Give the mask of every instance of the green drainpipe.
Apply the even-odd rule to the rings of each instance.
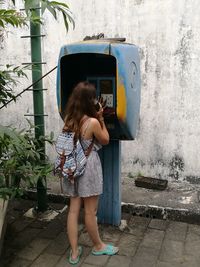
[[[31,45],[31,50],[32,72],[32,79],[33,83],[42,77],[42,64],[41,41],[41,29],[40,24],[33,24],[31,21],[30,25]],[[33,86],[33,98],[34,114],[35,132],[35,136],[38,140],[40,136],[45,136],[44,123],[44,116],[43,93],[43,83],[41,79],[40,81]],[[46,181],[46,177],[39,177],[37,184],[37,200],[38,204],[37,208],[37,212],[45,212],[48,208],[47,202]],[[41,141],[41,147],[43,150],[42,160],[46,159],[45,158],[45,143]],[[37,4],[35,11],[36,15],[40,17],[40,11]]]

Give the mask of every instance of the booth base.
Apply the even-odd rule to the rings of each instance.
[[[121,217],[121,142],[117,140],[111,140],[109,144],[101,149],[100,153],[101,163],[102,161],[103,177],[104,181],[103,182],[103,193],[100,197],[100,200],[98,212],[98,223],[106,223],[117,226],[120,225]]]

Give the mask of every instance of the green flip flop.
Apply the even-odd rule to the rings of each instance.
[[[117,254],[119,250],[118,247],[114,247],[113,245],[108,244],[103,250],[99,251],[92,250],[92,254],[96,256],[105,255],[111,255],[109,256]]]
[[[83,250],[81,246],[79,246],[78,249],[79,252],[77,258],[76,259],[72,259],[72,250],[70,250],[69,261],[70,264],[75,265],[79,263]]]

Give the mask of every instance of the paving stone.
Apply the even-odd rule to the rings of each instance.
[[[52,267],[57,266],[57,263],[60,257],[61,256],[58,256],[54,254],[49,254],[46,253],[42,254],[33,262],[34,263],[29,266],[34,267]]]
[[[81,233],[79,237],[79,244],[85,246],[92,247],[93,245],[93,244],[90,238],[88,233],[85,231]]]
[[[49,245],[46,249],[45,252],[51,254],[63,255],[67,250],[69,246],[69,242],[68,240],[65,232],[61,232]]]
[[[36,220],[32,222],[29,226],[29,227],[33,228],[44,229],[48,227],[46,226],[50,223],[46,221],[44,221]]]
[[[13,228],[15,232],[19,232],[23,230],[29,225],[33,222],[33,220],[28,218],[21,218],[19,219],[12,224],[12,228]]]
[[[118,228],[111,226],[103,226],[102,230],[100,230],[100,235],[103,241],[106,243],[118,244],[120,237],[122,233]]]
[[[198,240],[196,239],[197,240],[193,239],[194,240],[190,239],[188,239],[190,240],[186,239],[185,246],[185,250],[186,254],[189,254],[194,256],[199,255],[199,259],[200,257],[200,237]]]
[[[200,225],[194,225],[188,224],[188,230],[186,236],[186,241],[196,241],[200,240]]]
[[[176,241],[184,241],[186,237],[187,229],[188,226],[187,223],[178,222],[172,221],[171,220],[166,230],[166,233],[165,238],[168,239]]]
[[[54,220],[48,224],[46,229],[41,232],[41,237],[43,238],[47,238],[52,239],[56,237],[59,233],[64,231],[65,230],[61,222],[59,222],[61,221],[56,219]]]
[[[18,250],[23,248],[27,246],[41,231],[41,229],[35,229],[27,228],[25,229],[21,232],[16,235],[14,239],[11,243],[10,246],[17,249]]]
[[[160,255],[159,260],[166,262],[174,262],[181,263],[183,259],[184,253],[184,242],[171,240],[165,239],[163,242]]]
[[[15,258],[8,264],[4,265],[1,266],[8,267],[26,267],[30,266],[31,262],[31,261],[23,259],[17,257],[13,257]]]
[[[172,264],[174,263],[170,263],[159,261],[158,261],[155,267],[180,267],[183,265],[176,263]],[[189,265],[188,267],[190,267]]]
[[[50,240],[48,239],[44,239],[36,238],[28,245],[23,249],[17,253],[18,257],[29,260],[33,260],[32,261],[37,258],[48,245],[50,242]]]
[[[109,256],[105,255],[99,256],[95,256],[91,254],[90,254],[85,258],[84,263],[85,263],[96,266],[104,266],[102,267],[106,266],[106,264],[109,258]]]
[[[96,265],[92,265],[85,263],[84,263],[80,266],[83,267],[92,267]],[[106,264],[106,266],[107,266],[107,265]]]
[[[119,253],[118,253],[119,255],[132,256],[134,255],[136,251],[139,244],[138,238],[133,235],[129,235],[124,233],[123,234],[120,239],[119,244]]]
[[[156,219],[152,219],[149,224],[148,227],[149,228],[151,228],[159,230],[166,230],[167,227],[169,223],[169,221],[165,220]]]
[[[130,220],[128,225],[132,228],[132,227],[143,228],[141,229],[146,229],[149,224],[151,220],[151,219],[144,217],[136,216],[132,216]]]
[[[200,262],[199,253],[194,256],[188,255],[185,254],[183,258],[183,261],[181,263],[181,267],[198,267],[200,266]],[[199,258],[194,257],[196,256]]]
[[[157,249],[160,249],[163,241],[165,232],[160,230],[152,229],[148,229],[145,233],[144,237],[140,244],[140,246],[151,247],[153,247]]]
[[[157,260],[158,260],[159,250],[154,249],[156,248],[143,247],[139,247],[134,257],[133,256],[132,262],[130,266],[139,267],[155,267]]]
[[[122,212],[122,220],[126,220],[127,222],[127,224],[130,220],[132,216],[130,213],[126,213]]]
[[[123,267],[129,267],[131,262],[131,258],[126,256],[114,255],[115,256],[111,256],[109,259],[107,265],[106,263],[106,267],[118,267],[116,266]]]

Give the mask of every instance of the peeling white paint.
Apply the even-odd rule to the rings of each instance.
[[[77,29],[70,30],[67,36],[60,16],[59,22],[55,22],[49,14],[45,12],[45,23],[41,32],[46,35],[42,40],[43,60],[48,63],[42,68],[44,74],[56,65],[60,47],[64,44],[81,40],[87,35],[97,34],[103,32],[106,37],[126,37],[127,42],[136,44],[140,47],[141,59],[141,66],[142,88],[140,122],[137,139],[133,141],[122,142],[122,171],[134,174],[140,172],[146,176],[158,177],[170,180],[176,178],[182,181],[187,176],[200,178],[200,152],[199,148],[200,122],[199,118],[200,110],[200,92],[199,87],[200,59],[200,29],[199,22],[200,6],[198,0],[185,1],[161,0],[157,1],[153,0],[120,0],[100,1],[96,0],[76,1],[63,1],[68,3],[74,14]],[[29,40],[20,39],[20,36],[30,33],[28,29],[16,30],[14,34],[10,33],[13,29],[9,28],[8,39],[5,35],[5,42],[1,45],[5,48],[0,50],[1,63],[19,64],[30,60],[30,51]],[[46,120],[46,133],[53,131],[56,135],[63,125],[57,111],[55,84],[56,72],[44,79],[44,87],[49,89],[44,93],[45,111],[48,116]],[[22,128],[25,124],[24,115],[28,110],[32,114],[32,92],[27,92],[18,102],[1,111],[0,120],[3,124],[12,124]],[[20,91],[32,83],[29,74],[29,80],[23,80],[16,91]],[[48,152],[53,159],[54,152],[53,148],[48,148]],[[18,8],[22,7],[21,1],[16,1]]]

